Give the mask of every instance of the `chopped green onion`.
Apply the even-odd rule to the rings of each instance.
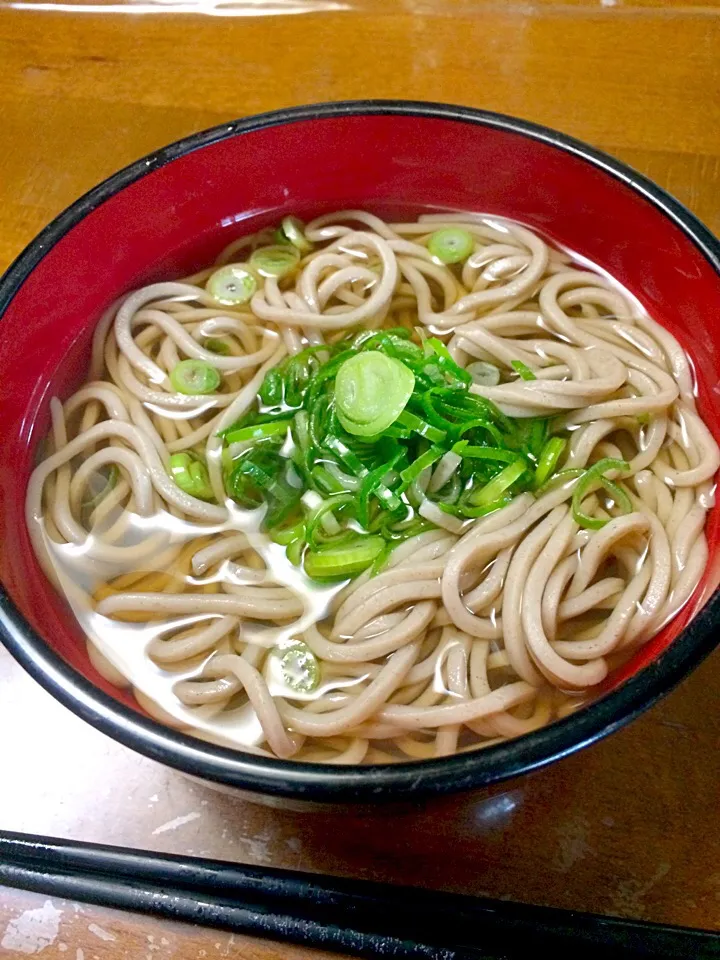
[[[379,434],[398,419],[414,390],[415,378],[411,370],[400,361],[376,351],[368,351],[355,355],[344,362],[337,373],[335,381],[335,397],[338,417],[342,425],[349,433],[360,436],[371,436]]]
[[[447,436],[446,432],[435,427],[413,414],[408,410],[404,410],[397,419],[398,423],[415,432],[422,437],[434,443],[441,443]]]
[[[206,283],[206,291],[219,303],[232,306],[245,303],[249,301],[257,289],[257,281],[254,275],[243,264],[228,264],[215,271],[208,279]]]
[[[340,460],[349,468],[355,477],[360,478],[367,476],[368,470],[354,452],[341,440],[333,434],[329,434],[325,439],[325,446],[337,455]]]
[[[441,447],[432,446],[399,474],[404,485],[407,486],[421,474],[427,467],[431,466],[446,453]]]
[[[472,252],[474,248],[473,236],[466,230],[456,227],[450,227],[434,232],[428,240],[428,249],[433,257],[445,264],[455,264],[465,260]]]
[[[301,641],[294,641],[290,647],[278,651],[282,676],[287,686],[297,693],[310,693],[318,687],[321,677],[320,666],[317,659],[305,642]]]
[[[497,447],[488,447],[469,445],[465,439],[454,444],[452,448],[453,452],[464,458],[480,459],[484,459],[510,463],[517,461],[517,454],[513,451]]]
[[[601,484],[605,490],[611,497],[620,510],[625,514],[632,512],[632,502],[627,492],[618,484],[608,479],[604,479]]]
[[[296,485],[298,478],[294,476],[292,464],[278,453],[277,448],[267,451],[264,443],[245,451],[235,460],[233,469],[226,481],[228,492],[239,504],[247,509],[255,509],[264,503],[267,508],[262,524],[263,529],[273,529],[286,520],[298,507],[303,491],[301,486]]]
[[[276,369],[271,369],[266,374],[259,392],[259,397],[262,402],[270,407],[280,403],[283,398],[283,378],[280,372]]]
[[[221,376],[217,369],[206,361],[197,359],[185,359],[176,364],[170,374],[170,383],[177,392],[188,395],[203,395],[215,392],[221,383]]]
[[[513,423],[508,441],[510,446],[526,456],[537,464],[548,437],[549,427],[549,421],[545,418],[520,418]]]
[[[566,441],[549,436],[549,418],[508,418],[492,401],[470,392],[473,370],[459,368],[442,339],[400,328],[360,331],[326,344],[309,346],[267,371],[255,406],[221,433],[223,474],[227,493],[246,509],[263,508],[262,530],[285,549],[288,560],[315,579],[326,582],[353,577],[367,568],[376,571],[385,563],[391,546],[437,524],[440,511],[465,521],[499,509],[524,490],[536,491],[584,475],[584,471],[557,471]],[[432,520],[417,517],[425,496],[418,478],[439,463],[435,484],[431,489]],[[488,363],[488,379],[500,380],[499,368]],[[284,240],[284,251],[294,259],[298,250]],[[622,500],[623,492],[606,486],[609,493]]]
[[[456,440],[464,423],[472,419],[479,419],[494,424],[497,429],[512,432],[512,422],[490,401],[485,398],[470,394],[463,388],[449,388],[433,387],[421,394],[419,399],[427,420],[433,425],[445,431]]]
[[[416,515],[412,519],[403,521],[397,521],[385,516],[381,522],[378,529],[388,542],[397,545],[418,534],[432,529],[432,524]]]
[[[608,521],[601,518],[592,517],[582,511],[582,504],[584,499],[599,486],[603,487],[610,495],[617,505],[624,513],[632,512],[632,504],[628,495],[624,490],[605,476],[606,472],[610,470],[625,472],[630,469],[629,464],[625,461],[614,458],[603,458],[587,469],[575,487],[572,500],[573,517],[580,526],[589,529],[601,529]]]
[[[543,418],[535,418],[530,421],[531,425],[528,445],[530,455],[536,458],[540,456],[546,440],[548,429],[548,421]]]
[[[371,565],[371,576],[376,576],[385,566],[393,549],[396,544],[390,543],[386,543],[384,549],[380,552]]]
[[[287,216],[282,221],[280,226],[277,231],[277,239],[282,243],[288,243],[297,248],[302,254],[306,254],[312,250],[313,246],[304,233],[304,225],[298,218],[291,216]]]
[[[572,468],[560,471],[551,476],[536,492],[539,495],[543,494],[564,484],[575,480],[581,477],[585,474],[585,470],[581,468]]]
[[[227,342],[219,338],[207,338],[203,340],[202,345],[205,349],[213,353],[224,356],[230,355],[230,347]]]
[[[346,488],[341,484],[325,466],[321,465],[315,465],[310,472],[310,476],[314,482],[315,488],[320,490],[323,494],[328,494],[343,493],[347,492]]]
[[[292,420],[280,420],[276,421],[252,425],[238,429],[231,430],[223,435],[227,444],[260,440],[276,437],[282,437],[287,434],[287,430],[291,426]]]
[[[536,488],[541,487],[555,471],[559,460],[568,442],[564,439],[559,437],[552,437],[546,443],[541,452],[535,472],[535,477],[534,484]]]
[[[469,499],[472,506],[484,507],[501,498],[504,493],[518,480],[527,469],[527,463],[523,460],[518,460],[506,467],[492,480],[476,493],[471,494]]]
[[[87,494],[91,494],[81,504],[81,510],[87,513],[92,513],[101,502],[110,492],[115,486],[119,477],[119,472],[118,467],[112,463],[106,475],[99,471],[93,474],[88,485]],[[96,476],[104,482],[102,487],[93,493],[93,481]]]
[[[359,536],[354,540],[341,546],[324,548],[319,550],[306,550],[304,560],[305,572],[310,578],[320,580],[346,579],[362,573],[385,550],[385,540],[379,536]]]
[[[340,511],[355,504],[355,497],[350,494],[337,494],[324,499],[315,507],[307,518],[305,526],[305,539],[311,549],[319,549],[328,542],[337,544],[339,537],[347,538],[349,531],[345,530],[333,537],[323,533],[323,519],[329,515],[334,515],[335,510]]]
[[[169,462],[169,471],[172,478],[178,487],[186,493],[201,500],[214,500],[214,495],[205,464],[192,454],[186,452],[171,454]]]
[[[443,374],[450,377],[456,383],[469,384],[472,380],[471,375],[454,361],[445,344],[436,337],[431,337],[424,341],[424,351],[427,357],[434,357],[435,362]]]
[[[295,566],[300,566],[302,562],[303,554],[306,544],[304,538],[298,538],[298,539],[291,541],[286,548],[286,555],[288,560]]]
[[[474,384],[481,386],[495,386],[499,384],[500,380],[500,371],[498,367],[493,364],[483,361],[477,361],[467,365],[466,370],[470,375]]]
[[[257,248],[252,254],[249,261],[250,266],[262,276],[267,277],[281,278],[292,272],[296,268],[301,256],[297,248],[282,244]]]
[[[395,493],[387,487],[383,481],[387,475],[395,466],[398,460],[403,455],[401,450],[395,453],[391,459],[368,473],[361,483],[358,508],[358,516],[361,523],[366,529],[369,525],[369,503],[371,494],[378,498],[387,511],[394,512],[400,509],[402,502]]]
[[[530,367],[520,360],[515,360],[511,362],[512,368],[517,372],[522,380],[527,381],[532,381],[537,379],[536,375],[530,368]]]
[[[293,526],[284,528],[279,528],[275,529],[270,532],[270,537],[272,541],[282,546],[286,546],[298,539],[304,540],[305,536],[305,525],[302,521]]]
[[[242,506],[249,509],[254,509],[263,503],[262,491],[269,490],[273,486],[279,466],[268,458],[258,462],[253,461],[249,456],[242,456],[237,461],[228,480],[227,486],[232,497]]]
[[[469,505],[467,501],[460,502],[456,505],[443,503],[438,502],[438,506],[445,512],[466,519],[475,519],[484,516],[500,509],[510,503],[512,499],[512,495],[507,495],[481,506],[474,507]]]
[[[453,431],[454,436],[461,438],[465,433],[477,430],[481,430],[492,438],[494,444],[498,446],[507,442],[507,437],[504,437],[501,431],[491,422],[483,418],[468,420],[456,427]]]

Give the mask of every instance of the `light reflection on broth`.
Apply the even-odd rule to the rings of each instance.
[[[141,707],[162,721],[209,741],[272,756],[335,763],[390,762],[474,750],[536,729],[577,708],[607,676],[676,613],[696,588],[708,558],[703,523],[713,500],[718,448],[696,411],[693,370],[683,349],[610,276],[516,224],[472,214],[434,214],[396,225],[354,210],[321,217],[304,227],[293,220],[232,244],[218,262],[237,265],[138,290],[110,309],[97,325],[87,383],[63,405],[55,398],[46,454],[28,485],[27,518],[36,553],[86,633],[92,662],[112,683],[131,687]],[[364,371],[345,392],[337,373],[352,354]],[[371,347],[351,338],[367,329]]]

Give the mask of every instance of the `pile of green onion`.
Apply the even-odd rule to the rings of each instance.
[[[552,435],[550,418],[508,418],[491,402],[470,392],[472,382],[494,385],[500,381],[500,369],[481,360],[461,369],[438,338],[421,336],[422,344],[413,341],[410,330],[400,328],[351,334],[331,345],[310,346],[266,373],[255,408],[223,432],[223,463],[226,492],[245,509],[264,509],[262,527],[311,578],[321,581],[344,579],[380,569],[395,545],[436,525],[442,514],[456,519],[441,524],[459,530],[464,521],[494,512],[523,491],[538,491],[551,483],[577,479],[573,495],[573,516],[582,527],[596,529],[608,521],[583,513],[583,499],[601,486],[624,513],[633,508],[625,490],[604,474],[628,470],[625,461],[605,459],[584,470],[558,470],[568,436]],[[258,274],[280,277],[293,270],[308,245],[298,220],[286,218],[277,237],[278,245],[255,250],[248,264],[220,268],[207,283],[218,302],[244,302],[253,294]],[[180,453],[170,457],[170,474],[181,489],[200,499],[214,499],[205,464],[194,453]],[[205,361],[185,360],[173,371],[172,382],[179,392],[206,394],[216,390],[221,376]],[[462,230],[446,229],[431,236],[427,247],[443,263],[457,263],[472,251],[472,238]],[[536,375],[520,361],[511,364],[519,378],[532,381]]]
[[[567,440],[550,436],[547,418],[510,419],[492,403],[469,392],[472,376],[454,362],[443,343],[432,336],[418,346],[405,328],[378,331],[365,331],[328,346],[311,346],[266,373],[256,408],[223,432],[225,481],[228,494],[246,509],[265,507],[263,526],[273,540],[285,546],[289,559],[315,580],[330,580],[355,576],[369,566],[379,569],[393,546],[435,525],[421,515],[424,500],[461,521],[482,516],[501,507],[522,491],[539,489],[554,475]],[[447,480],[430,492],[418,483],[425,469],[444,463]]]

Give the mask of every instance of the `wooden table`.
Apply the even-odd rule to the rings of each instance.
[[[170,140],[240,115],[289,104],[371,96],[455,101],[512,113],[565,130],[621,157],[662,183],[720,233],[720,6],[717,1],[567,0],[562,3],[488,0],[279,0],[214,8],[210,0],[181,0],[172,16],[167,5],[150,14],[150,3],[120,4],[0,2],[0,266],[4,267],[48,220],[84,190],[120,166]],[[201,787],[110,742],[52,701],[4,653],[0,653],[0,827],[11,829],[409,883],[709,928],[720,928],[720,839],[718,828],[720,655],[710,659],[679,690],[624,732],[535,776],[485,793],[390,815],[301,815],[242,803]],[[309,959],[314,953],[6,890],[0,890],[0,958],[42,953],[43,960],[197,960],[222,957]]]

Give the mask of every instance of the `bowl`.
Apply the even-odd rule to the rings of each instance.
[[[106,306],[123,292],[161,278],[180,277],[209,262],[234,237],[278,219],[278,212],[307,216],[342,208],[363,207],[384,214],[418,212],[429,205],[485,212],[517,219],[594,261],[628,287],[654,316],[690,348],[697,373],[700,410],[716,436],[720,433],[720,346],[713,336],[720,311],[720,244],[689,211],[652,182],[623,164],[567,136],[521,120],[472,109],[419,102],[361,101],[287,109],[236,121],[181,140],[119,171],[74,203],[33,240],[0,281],[0,380],[2,384],[0,452],[0,631],[6,647],[43,687],[78,715],[123,744],[188,775],[268,801],[294,801],[316,804],[402,800],[481,787],[537,769],[618,729],[675,686],[715,646],[720,616],[719,510],[710,511],[707,530],[711,558],[702,582],[680,615],[635,654],[589,706],[534,733],[480,751],[434,760],[383,766],[332,767],[263,758],[215,746],[177,732],[144,715],[128,692],[114,688],[91,666],[78,624],[37,566],[22,515],[26,485],[40,442],[49,426],[49,397],[71,394],[86,373],[92,327]]]

